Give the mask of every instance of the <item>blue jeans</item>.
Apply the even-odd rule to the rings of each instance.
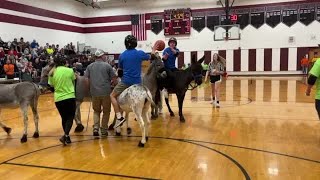
[[[303,66],[302,69],[303,74],[307,74],[308,72],[308,67],[307,66]]]

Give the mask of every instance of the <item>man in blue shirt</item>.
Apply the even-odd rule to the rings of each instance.
[[[132,85],[141,83],[141,71],[142,61],[146,60],[150,60],[154,55],[157,48],[156,44],[152,49],[152,51],[151,56],[144,52],[144,51],[134,49],[137,47],[137,40],[134,36],[130,35],[128,35],[125,39],[125,45],[127,50],[122,53],[119,58],[119,63],[118,76],[120,77],[122,76],[121,82],[118,83],[115,87],[113,91],[110,96],[113,107],[116,114],[117,119],[117,123],[115,124],[114,128],[116,128],[122,125],[125,121],[125,120],[122,116],[119,105],[118,106],[117,98],[124,90]]]
[[[164,65],[167,70],[175,71],[179,70],[176,67],[176,60],[179,54],[179,49],[175,46],[177,46],[177,42],[176,38],[172,37],[171,37],[168,42],[169,47],[166,48],[163,52],[163,57]]]
[[[159,70],[160,78],[158,78],[158,86],[160,90],[164,90],[164,93],[167,94],[166,90],[163,88],[172,88],[173,84],[174,83],[172,78],[173,74],[172,72],[178,71],[177,67],[176,66],[176,60],[179,54],[179,49],[175,46],[177,46],[177,39],[173,37],[171,37],[168,42],[169,47],[168,47],[163,51],[163,55],[162,59],[165,67],[163,69]],[[165,76],[164,74],[165,71]]]

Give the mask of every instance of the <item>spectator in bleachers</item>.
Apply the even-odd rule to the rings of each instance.
[[[36,73],[37,71],[37,76],[40,76],[41,74],[42,69],[44,66],[43,67],[42,62],[40,62],[39,58],[36,58],[33,64],[33,68],[34,66]]]
[[[46,49],[46,51],[48,55],[52,55],[54,52],[54,48],[53,50],[52,46],[48,45],[50,46]]]
[[[11,43],[11,47],[9,48],[12,48],[16,51],[18,51],[18,42],[16,38],[13,39],[15,40]]]
[[[8,59],[13,63],[15,63],[16,59],[18,59],[18,54],[16,50],[14,50],[13,46],[8,53],[7,59]]]
[[[8,61],[7,59],[7,63],[4,65],[3,69],[4,67],[4,71],[7,77],[7,79],[13,79],[14,77],[14,66],[9,59]]]
[[[24,55],[29,55],[30,53],[29,48],[25,48],[23,52]]]
[[[36,40],[33,40],[33,41],[30,45],[32,49],[36,48],[40,48],[39,47],[38,41],[37,43]]]
[[[6,58],[5,53],[2,46],[1,48],[0,46],[0,62],[2,66],[4,64],[5,56]]]
[[[18,52],[21,52],[22,53],[26,47],[26,43],[24,41],[24,37],[23,39],[21,36],[20,41],[18,44]]]
[[[16,66],[19,72],[21,72],[24,67],[24,62],[23,64],[20,57],[16,62]]]

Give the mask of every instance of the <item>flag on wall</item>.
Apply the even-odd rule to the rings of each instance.
[[[133,34],[137,39],[139,41],[145,41],[147,40],[146,27],[146,21],[145,14],[140,14],[136,15],[131,15],[132,32],[132,36]]]

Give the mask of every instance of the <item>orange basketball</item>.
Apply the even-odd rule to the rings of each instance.
[[[165,48],[165,42],[162,40],[157,40],[155,43],[155,45],[158,45],[158,49],[156,50],[161,51]]]

